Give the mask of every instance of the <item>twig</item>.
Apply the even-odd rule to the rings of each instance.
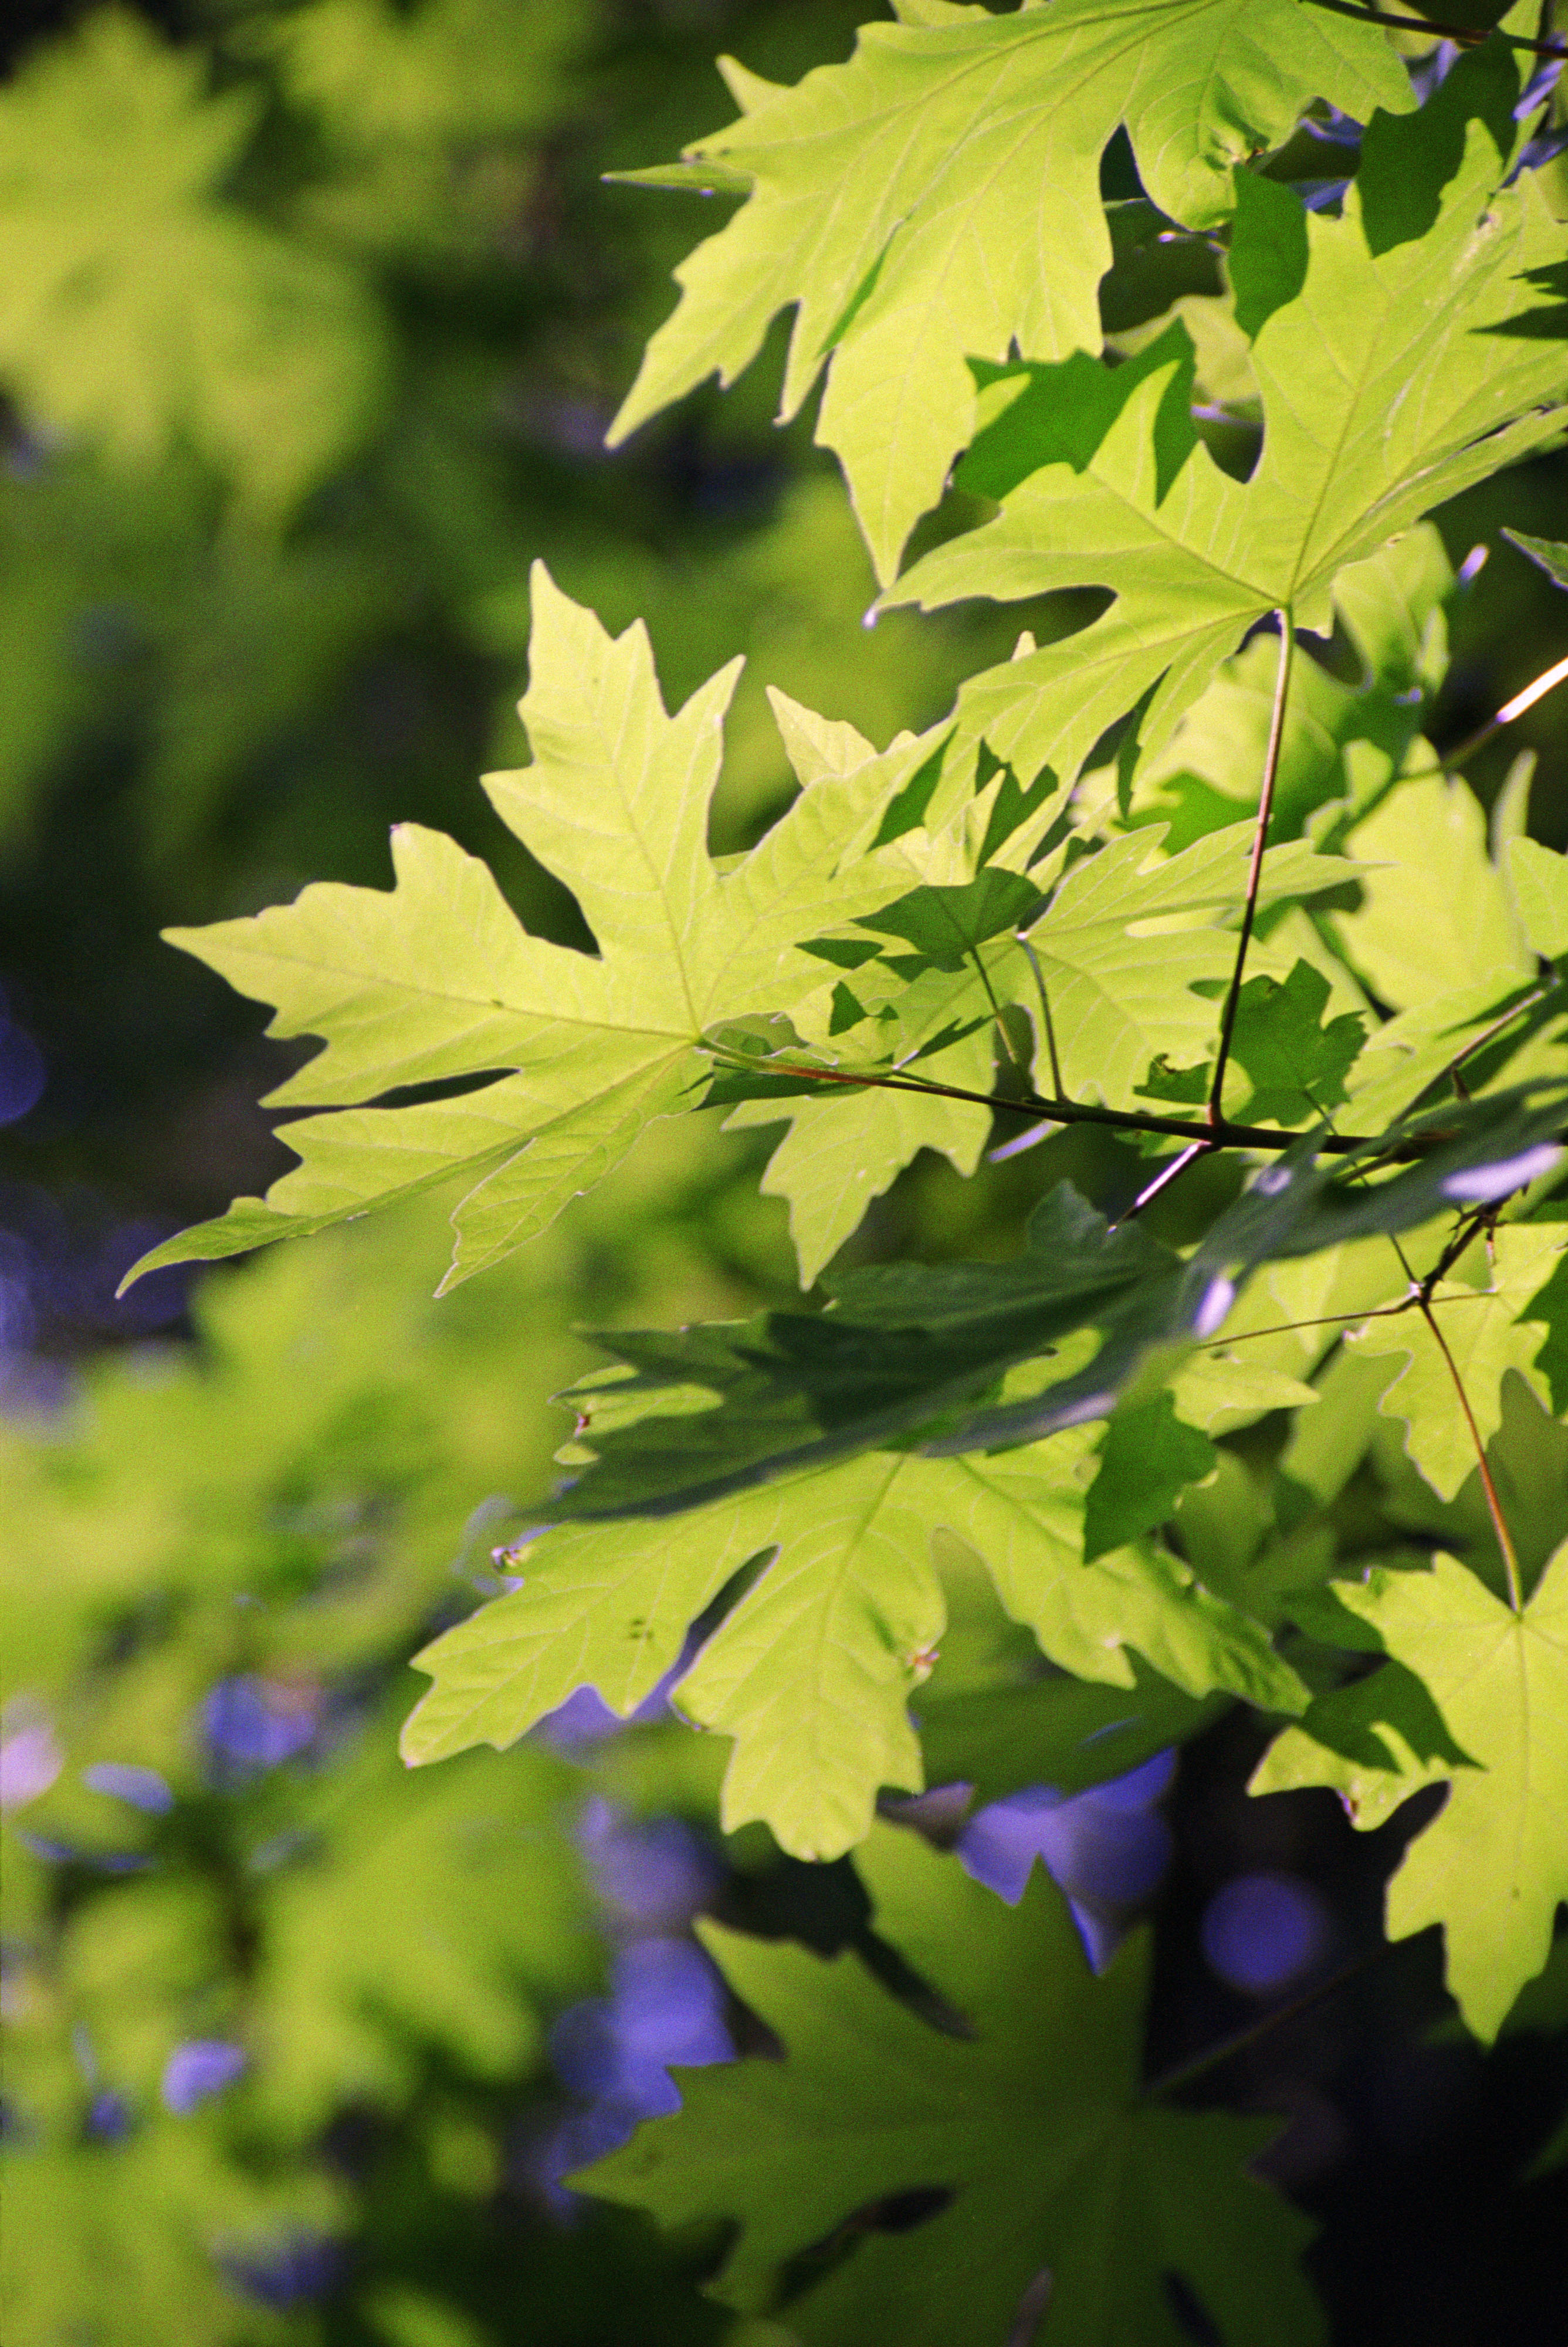
[[[1273,1128],[1138,1113],[1064,1100],[1050,1102],[1034,1092],[1017,1099],[906,1076],[854,1071],[771,1061],[761,1069],[754,1061],[714,1053],[717,1063],[735,1071],[859,1088],[902,1090],[968,1102],[994,1111],[1025,1114],[1042,1122],[1067,1124],[1083,1122],[1132,1133],[1160,1134],[1204,1143],[1210,1148],[1286,1149],[1304,1137],[1300,1133]],[[1454,1135],[1440,1130],[1404,1142],[1381,1153],[1379,1163],[1413,1163]],[[1327,1134],[1319,1136],[1316,1144],[1323,1154],[1344,1155],[1378,1145],[1375,1136]]]
[[[1457,1072],[1466,1061],[1504,1030],[1514,1020],[1546,998],[1552,988],[1543,984],[1537,987],[1492,1021],[1468,1043],[1440,1072],[1436,1081],[1447,1077],[1458,1082]]]
[[[995,1025],[1009,1063],[1020,1078],[1027,1083],[1028,1071],[1020,1060],[1006,1030],[1002,1009],[978,947],[972,947],[968,951],[990,1005]]]
[[[1390,27],[1424,33],[1439,39],[1450,39],[1461,46],[1477,46],[1493,36],[1482,28],[1460,26],[1354,4],[1354,0],[1307,0],[1308,4],[1350,18]],[[1548,57],[1568,56],[1568,49],[1559,43],[1532,39],[1499,31],[1494,36],[1513,47]]]
[[[1493,716],[1455,747],[1439,754],[1443,769],[1457,768],[1492,739],[1494,735],[1522,714],[1560,684],[1568,681],[1568,657],[1564,657],[1505,702]],[[1553,53],[1568,57],[1568,50],[1559,49]],[[1327,5],[1327,0],[1316,0],[1316,5]]]
[[[1417,1296],[1413,1292],[1392,1304],[1369,1308],[1366,1307],[1226,1334],[1217,1334],[1212,1344],[1217,1348],[1267,1337],[1327,1327],[1343,1327],[1352,1322],[1358,1325],[1376,1317],[1399,1317],[1416,1307]],[[1487,1290],[1465,1289],[1441,1299],[1446,1305],[1466,1300],[1483,1301],[1492,1300]]]
[[[1247,952],[1255,923],[1262,866],[1277,775],[1295,645],[1295,619],[1287,607],[1279,608],[1280,643],[1274,699],[1246,892],[1234,968],[1222,1015],[1218,1045],[1208,1102],[1208,1125],[1216,1132],[1223,1123],[1221,1101]]]

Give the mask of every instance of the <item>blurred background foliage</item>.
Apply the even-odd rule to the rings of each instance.
[[[0,104],[0,1578],[4,1604],[6,2347],[240,2347],[272,2338],[404,2347],[738,2338],[691,2285],[713,2254],[575,2202],[559,2178],[670,2100],[665,2061],[722,2059],[744,2027],[685,1931],[697,1909],[836,1946],[865,1922],[853,1877],[716,1834],[714,1754],[661,1711],[613,1742],[590,1702],[518,1750],[409,1778],[394,1758],[415,1647],[496,1586],[493,1558],[568,1430],[546,1399],[594,1358],[576,1325],[740,1313],[794,1286],[782,1212],[755,1195],[756,1156],[701,1129],[659,1128],[620,1177],[518,1260],[433,1307],[443,1245],[431,1212],[343,1233],[204,1283],[160,1274],[115,1305],[117,1277],[153,1237],[265,1186],[287,1161],[255,1099],[295,1062],[251,1007],[157,939],[159,926],[251,911],[320,876],[384,885],[393,821],[433,824],[487,856],[530,928],[580,941],[577,907],[489,812],[476,773],[517,762],[531,559],[617,628],[645,615],[671,703],[738,650],[751,660],[729,730],[715,844],[753,837],[789,785],[762,692],[771,683],[882,740],[939,714],[960,675],[1081,616],[1070,605],[860,622],[873,587],[837,479],[801,425],[774,428],[780,338],[730,395],[703,391],[611,457],[601,439],[702,220],[691,201],[602,183],[726,119],[716,51],[781,81],[847,50],[869,0],[184,0],[99,8],[18,0],[6,15]],[[1539,2048],[1365,2051],[1379,1991],[1335,2022],[1330,2055],[1361,2063],[1359,2117],[1289,2066],[1241,2083],[1298,2107],[1292,2180],[1392,2169],[1491,2275],[1516,2236],[1486,2198],[1460,2223],[1458,2178],[1512,2174],[1544,2104]],[[1423,725],[1454,741],[1568,646],[1568,604],[1498,530],[1568,538],[1568,471],[1560,454],[1507,474],[1438,517],[1450,562],[1484,539],[1491,558],[1450,615],[1452,661]],[[1392,1849],[1313,1807],[1245,1804],[1246,1731],[1232,1721],[1198,1742],[1176,1799],[1172,1913],[1191,1922],[1228,1877],[1333,1881],[1336,1929],[1370,1931]],[[862,1245],[994,1254],[1010,1245],[1045,1158],[1102,1197],[1140,1178],[1116,1143],[1081,1134],[968,1185],[923,1163],[876,1213]],[[1548,701],[1474,770],[1493,793],[1520,746],[1539,753],[1532,829],[1568,838],[1568,740]],[[1121,335],[1219,281],[1183,246],[1107,282],[1107,323]],[[1204,2041],[1254,2007],[1191,1960],[1156,2001],[1173,2045]],[[1393,1455],[1346,1485],[1351,1547],[1387,1538],[1405,1470]],[[1349,2224],[1343,2271],[1395,2305],[1389,2266]],[[960,1608],[948,1676],[997,1675]],[[1106,191],[1137,194],[1113,149]],[[1453,2144],[1432,2167],[1433,2112]]]

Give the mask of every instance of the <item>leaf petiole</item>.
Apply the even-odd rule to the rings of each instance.
[[[1280,635],[1275,690],[1245,903],[1235,963],[1225,1003],[1208,1102],[1207,1122],[1215,1133],[1223,1124],[1221,1102],[1247,953],[1255,923],[1267,832],[1272,813],[1280,759],[1295,644],[1295,619],[1286,606],[1277,611]]]

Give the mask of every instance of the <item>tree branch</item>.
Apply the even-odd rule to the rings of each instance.
[[[1355,5],[1355,0],[1307,0],[1307,4],[1357,20],[1365,21],[1392,28],[1419,32],[1464,46],[1476,46],[1494,36],[1519,49],[1547,57],[1568,57],[1568,48],[1560,43],[1529,38],[1497,30],[1491,34],[1481,28],[1459,26],[1433,20]]]
[[[991,1111],[1027,1114],[1041,1122],[1097,1124],[1116,1130],[1202,1142],[1211,1148],[1239,1147],[1284,1151],[1304,1136],[1296,1131],[1137,1113],[1069,1101],[1050,1101],[1032,1092],[1016,1099],[901,1075],[852,1071],[771,1061],[764,1070],[750,1060],[720,1058],[720,1065],[750,1074],[767,1073],[808,1082],[920,1092],[975,1104]],[[1399,1143],[1384,1153],[1382,1163],[1415,1163],[1452,1135],[1440,1131]],[[1323,1154],[1341,1155],[1378,1146],[1378,1137],[1325,1133],[1317,1143]]]

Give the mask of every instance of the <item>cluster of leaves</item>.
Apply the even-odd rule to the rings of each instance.
[[[1132,1946],[1096,1981],[1044,1885],[1010,1917],[918,1841],[872,1823],[884,1792],[1093,1784],[1243,1700],[1276,1727],[1255,1789],[1331,1786],[1368,1826],[1436,1783],[1448,1788],[1390,1886],[1389,1934],[1440,1925],[1460,2014],[1489,2043],[1545,1967],[1568,1879],[1568,1453],[1562,1172],[1568,1123],[1568,866],[1528,833],[1529,771],[1513,775],[1492,816],[1423,730],[1459,587],[1423,515],[1563,436],[1568,394],[1560,291],[1568,238],[1530,146],[1551,95],[1528,79],[1542,12],[1530,5],[1418,87],[1381,24],[1324,0],[1041,0],[1013,13],[911,0],[790,89],[733,71],[743,122],[652,176],[746,199],[695,258],[620,425],[750,360],[779,308],[794,304],[785,410],[827,369],[818,431],[841,459],[886,607],[1072,596],[1063,632],[968,675],[946,716],[888,744],[774,695],[798,795],[749,849],[716,855],[709,830],[733,668],[667,713],[641,626],[614,636],[539,569],[532,589],[528,767],[487,779],[500,823],[573,897],[593,951],[529,933],[487,863],[436,831],[402,826],[392,892],[337,885],[177,939],[321,1051],[275,1092],[298,1168],[143,1264],[226,1256],[461,1180],[450,1287],[503,1260],[622,1164],[651,1121],[723,1106],[737,1126],[786,1127],[768,1166],[808,1287],[921,1151],[973,1175],[989,1143],[1040,1142],[1040,1197],[1020,1252],[998,1261],[841,1265],[820,1299],[746,1320],[605,1334],[613,1366],[570,1389],[580,1421],[507,1593],[432,1644],[403,1748],[417,1763],[515,1738],[584,1684],[625,1715],[671,1670],[688,1718],[732,1741],[721,1813],[810,1860],[856,1850],[880,1927],[927,2002],[894,1998],[858,1966],[714,1938],[736,1992],[788,2051],[708,2081],[593,2178],[609,2198],[743,2228],[717,2291],[802,2339],[863,2340],[894,2305],[912,2337],[1008,2339],[1024,2306],[1046,2342],[1186,2337],[1166,2277],[1227,2343],[1317,2335],[1294,2218],[1243,2177],[1258,2129],[1169,2109],[1139,2082],[1143,1956]],[[1107,339],[1100,280],[1195,251],[1197,284]],[[1127,1136],[1104,1196],[1050,1181],[1055,1129]],[[1344,156],[1342,182],[1293,184],[1304,112]],[[912,2234],[856,2220],[912,2191],[942,2202]],[[1108,210],[1098,173],[1122,132],[1137,190]],[[897,565],[962,449],[950,502]]]

